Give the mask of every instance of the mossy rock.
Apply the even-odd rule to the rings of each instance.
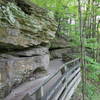
[[[20,1],[15,0],[16,3],[10,2],[9,2],[5,4],[0,3],[0,47],[3,44],[10,44],[14,46],[14,48],[19,47],[19,46],[25,48],[23,47],[28,47],[36,45],[42,45],[40,44],[44,43],[48,44],[50,40],[51,40],[55,37],[55,33],[57,29],[57,23],[54,18],[53,16],[50,16],[50,12],[48,10],[41,8],[34,4],[28,3],[28,1],[18,0]],[[6,48],[5,45],[1,48]],[[9,0],[7,1],[11,1],[13,0]]]

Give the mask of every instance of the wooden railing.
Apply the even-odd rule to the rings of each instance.
[[[31,93],[26,95],[23,99],[24,100],[70,100],[70,99],[74,92],[81,80],[80,64],[80,60],[81,59],[77,58],[71,61],[66,63],[60,67],[58,71],[53,74],[49,79],[42,84],[35,90]],[[57,80],[46,93],[44,93],[44,89],[46,84],[48,84],[51,80],[57,76],[57,74],[61,73],[59,74],[61,74],[59,78]],[[32,96],[35,95],[35,99],[31,99],[34,97]],[[26,97],[29,97],[30,99],[26,99]]]

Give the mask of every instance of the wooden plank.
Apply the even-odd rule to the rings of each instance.
[[[76,59],[70,61],[64,64],[66,64],[66,65],[77,61],[81,59],[80,58],[76,58]]]
[[[74,76],[75,78],[75,76],[79,71],[80,73],[80,68],[79,68],[72,74],[71,74],[67,80],[68,82],[72,80],[70,79],[73,79]]]
[[[60,85],[61,83],[62,85],[62,82],[66,76],[67,82],[69,82],[80,70],[80,68],[78,68],[70,77],[66,75],[68,75],[67,71],[60,79],[59,77],[59,79],[52,88],[52,90],[48,93],[47,100],[51,99],[50,98],[56,91]],[[68,79],[67,80],[67,78],[68,78]]]
[[[56,92],[54,98],[53,96],[53,100],[57,100],[62,93],[63,91],[66,87],[68,82],[78,73],[79,73],[80,69],[78,69],[69,77],[68,81],[67,79],[66,81],[61,88],[58,89],[58,92]],[[75,79],[73,79],[74,82],[75,80],[76,79],[78,78],[76,76]]]
[[[61,100],[65,100],[65,98],[68,93],[74,85],[76,83],[74,82],[78,82],[76,81],[81,77],[81,73],[79,73],[73,80],[66,89],[60,99]],[[66,100],[67,100],[67,99],[66,98]]]
[[[61,69],[61,67],[56,73],[52,75],[49,79],[39,86],[35,91],[30,94],[32,96],[40,87],[45,85],[58,74]],[[67,73],[68,75],[74,71],[74,70],[80,66],[80,63],[78,64],[74,67],[68,72]]]
[[[65,75],[64,75],[58,79],[57,82],[56,82],[48,93],[47,97],[46,95],[46,100],[49,100],[52,95],[54,94],[57,89],[62,83],[65,78]]]
[[[80,67],[80,63],[78,64],[74,67],[69,70],[68,75],[73,73],[73,72],[77,70],[77,68],[79,68]]]
[[[75,90],[79,84],[81,80],[81,76],[76,82],[74,86],[72,87],[71,92],[70,90],[68,94],[65,98],[65,100],[70,100],[72,96],[75,91]]]
[[[42,87],[44,87],[44,85],[45,85],[52,79],[63,69],[62,74],[66,75],[64,73],[66,70],[65,65],[75,62],[79,60],[79,58],[77,58],[73,60],[69,62],[68,62],[62,66],[61,66],[59,70],[54,74],[46,81],[38,87],[36,91],[32,92],[31,94],[32,96],[35,92],[37,95],[38,98],[38,94],[42,96],[43,97],[42,95],[38,90]],[[67,71],[67,75],[65,76],[63,76],[69,79],[69,81],[70,81],[73,76],[72,76],[71,75],[70,80],[67,76],[68,74],[69,76],[72,74],[73,75],[73,72],[75,74],[74,70],[76,70],[80,65],[80,63],[78,64],[74,67],[68,72]],[[54,91],[52,92],[51,93],[50,95],[54,93],[54,92],[57,88],[59,86],[55,86],[55,89],[51,91]],[[64,88],[65,88],[67,83],[68,83],[68,80],[65,85],[65,82],[63,87],[64,87],[63,89],[62,87],[62,92]],[[61,84],[61,83],[62,82],[58,83]],[[36,93],[37,90],[38,92]],[[50,97],[49,95],[48,97]],[[63,78],[63,79],[64,79],[65,78]]]
[[[36,96],[36,100],[41,100],[44,95],[44,91],[42,86],[41,88],[37,90],[35,94]]]

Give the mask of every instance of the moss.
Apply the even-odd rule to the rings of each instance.
[[[9,51],[13,49],[13,50],[27,47],[31,47],[35,45],[41,45],[48,44],[50,40],[54,38],[57,26],[56,26],[54,18],[49,17],[48,12],[48,11],[42,8],[41,8],[34,4],[28,3],[27,2],[29,1],[19,0],[14,0],[17,2],[15,3],[9,2],[4,5],[2,4],[1,3],[2,9],[0,7],[0,51],[2,49]],[[28,12],[33,14],[28,14],[27,10],[30,10],[31,7],[31,12]],[[9,0],[11,1],[13,0]],[[39,19],[40,17],[40,21]],[[25,6],[26,5],[28,6]]]
[[[5,29],[0,27],[0,36],[1,40],[2,38],[7,36]]]
[[[41,68],[38,68],[33,72],[34,74],[39,73],[46,73],[46,69],[45,71],[44,67],[39,67]]]

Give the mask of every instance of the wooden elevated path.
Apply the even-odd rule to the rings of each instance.
[[[22,87],[18,89],[13,92],[6,98],[4,99],[7,100],[70,100],[70,99],[78,85],[81,80],[80,63],[80,59],[78,58],[73,60],[69,62],[68,62],[65,64],[64,64],[60,61],[53,61],[50,66],[52,66],[53,68],[49,71],[51,72],[50,75],[44,78],[38,80],[34,82],[30,82],[27,84],[24,85],[26,86],[20,86]],[[55,66],[59,66],[58,67],[54,67]]]
[[[35,90],[31,93],[30,94],[26,94],[26,96],[22,99],[25,100],[70,100],[72,95],[73,95],[74,92],[81,80],[80,64],[80,59],[78,58],[73,60],[69,62],[66,62],[68,63],[62,65],[54,74],[55,75],[53,75],[46,81],[42,84]],[[55,83],[54,83],[50,89],[48,86],[49,90],[45,92],[44,89],[44,88],[52,79],[56,77],[56,76],[59,72],[61,73],[61,77],[59,77]],[[72,68],[69,68],[70,67]]]

